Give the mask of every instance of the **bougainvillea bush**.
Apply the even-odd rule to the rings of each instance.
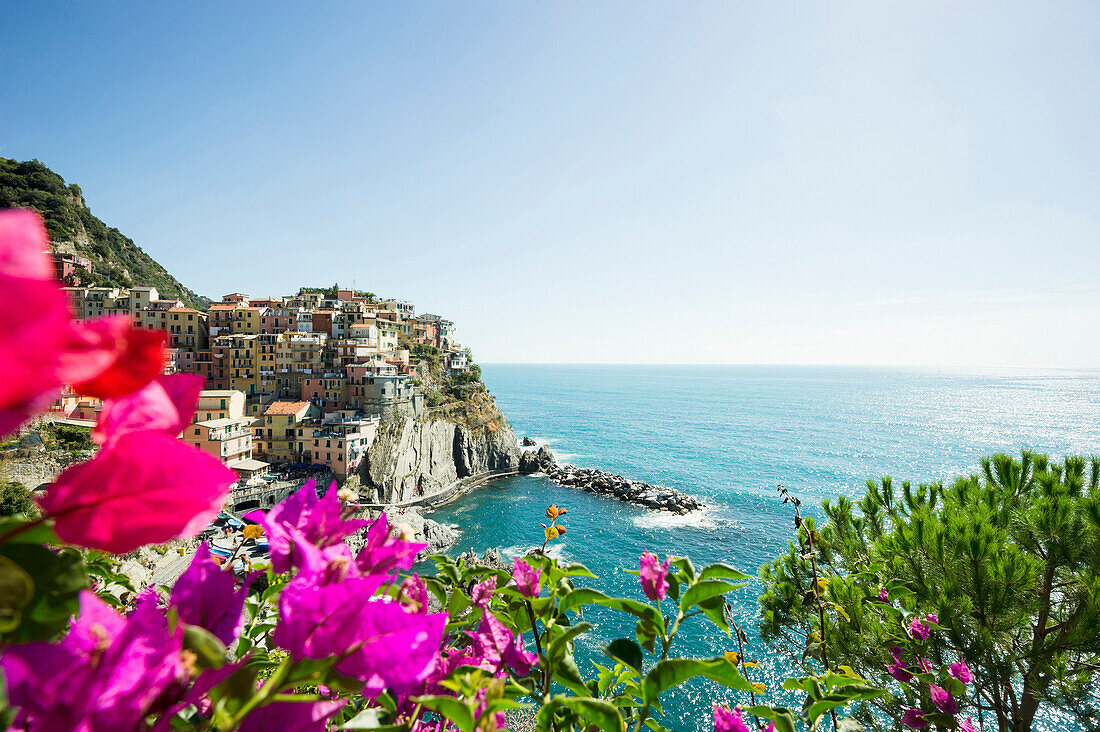
[[[598,590],[598,579],[581,564],[562,564],[535,548],[507,570],[465,565],[438,555],[434,577],[407,573],[424,547],[389,524],[385,515],[364,521],[347,494],[310,483],[267,513],[255,512],[242,542],[267,535],[269,560],[251,566],[236,555],[222,562],[201,543],[174,587],[135,588],[110,556],[200,533],[217,516],[236,478],[221,462],[175,439],[194,411],[202,379],[186,374],[163,376],[164,334],[133,329],[125,317],[76,322],[48,264],[46,235],[36,215],[26,212],[0,212],[0,286],[13,304],[0,323],[0,438],[44,410],[64,386],[107,400],[93,436],[100,448],[91,460],[66,469],[38,500],[41,514],[0,520],[0,663],[4,684],[0,722],[13,729],[102,731],[391,729],[396,730],[495,730],[507,727],[511,711],[526,710],[541,730],[662,730],[663,724],[724,730],[862,727],[844,712],[882,694],[847,668],[831,668],[825,658],[816,673],[783,683],[806,700],[798,710],[759,703],[770,691],[753,675],[757,663],[744,657],[745,633],[730,623],[725,596],[743,586],[749,577],[722,563],[696,569],[687,558],[641,555],[634,597],[612,597]],[[968,728],[954,701],[969,678],[966,667],[925,668],[918,644],[935,621],[914,615],[891,649],[897,684],[920,684],[927,706],[909,710],[910,727]],[[745,706],[698,710],[698,719],[669,721],[661,715],[664,693],[700,676],[744,694]],[[604,663],[576,659],[574,645],[594,627],[584,613],[595,606],[630,619],[636,633],[608,644]],[[678,632],[687,624],[704,624],[730,639],[730,652],[714,658],[682,658],[676,652]],[[564,534],[565,509],[547,508],[546,542]],[[363,533],[363,549],[353,553],[344,539]]]

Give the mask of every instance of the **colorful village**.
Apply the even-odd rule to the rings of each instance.
[[[195,373],[206,379],[193,423],[179,438],[217,457],[241,477],[229,507],[240,510],[268,505],[311,474],[343,481],[356,472],[382,423],[424,413],[427,390],[422,385],[433,366],[452,378],[464,375],[469,366],[467,353],[455,340],[453,322],[434,314],[417,315],[412,302],[379,299],[370,293],[340,288],[303,288],[293,296],[253,298],[239,292],[226,295],[206,312],[185,306],[180,299],[162,297],[155,287],[66,286],[77,318],[117,315],[128,316],[136,327],[167,332],[166,373]],[[74,426],[94,427],[101,405],[97,400],[66,392],[53,404],[51,419]],[[72,261],[55,254],[59,278],[72,282]]]

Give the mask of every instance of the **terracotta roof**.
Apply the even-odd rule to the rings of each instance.
[[[240,304],[236,303],[215,303],[210,306],[210,310],[231,310],[241,308]]]
[[[304,408],[308,407],[310,403],[306,401],[291,402],[285,401],[278,401],[271,404],[264,413],[266,415],[289,415],[296,414]]]
[[[191,308],[183,307],[172,307],[168,309],[168,312],[182,312],[199,313],[202,312]]]

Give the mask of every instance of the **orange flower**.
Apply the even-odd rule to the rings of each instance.
[[[559,510],[556,504],[552,504],[546,509],[546,514],[547,518],[554,519],[559,515]]]
[[[258,525],[252,524],[245,527],[242,532],[245,539],[257,539],[263,535],[264,531],[262,527]]]

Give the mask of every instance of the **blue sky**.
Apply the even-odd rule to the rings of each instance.
[[[892,364],[1100,366],[1100,6],[1093,3],[316,3],[37,3],[8,4],[0,59],[0,156],[39,159],[82,187],[95,214],[128,235],[192,288],[214,297],[236,290],[263,296],[336,281],[415,301],[420,311],[441,312],[458,322],[460,339],[483,361]]]

